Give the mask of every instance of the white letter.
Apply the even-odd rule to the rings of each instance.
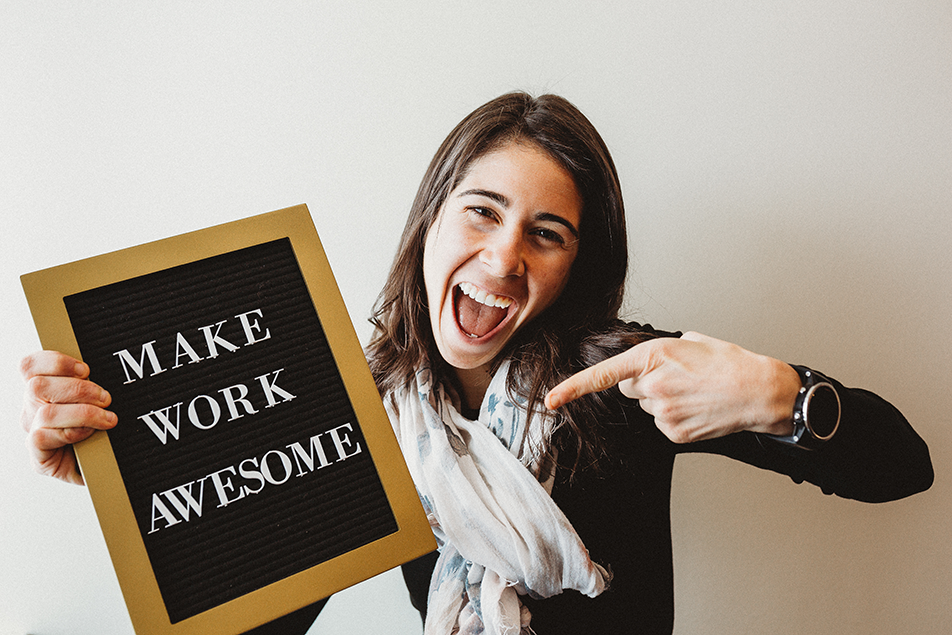
[[[204,359],[199,356],[180,332],[176,336],[175,364],[172,369],[178,368],[182,365],[179,361],[183,351],[189,358],[190,362],[188,363],[197,363]]]
[[[218,423],[220,416],[220,407],[213,398],[206,395],[198,395],[189,403],[188,412],[189,419],[194,426],[200,429],[207,430],[212,428]],[[208,401],[211,411],[213,419],[209,425],[202,425],[198,416],[195,406],[197,400],[203,398]]]
[[[239,475],[246,479],[253,479],[259,481],[260,485],[256,491],[247,486],[242,487],[244,494],[257,494],[265,487],[265,480],[260,472],[249,469],[247,471],[244,467],[244,464],[250,462],[257,468],[257,458],[249,458],[242,461],[239,465]]]
[[[299,441],[285,447],[291,450],[297,464],[299,477],[305,475],[305,471],[301,465],[302,460],[307,467],[307,471],[314,471],[314,452],[316,452],[320,463],[317,469],[320,469],[330,464],[327,459],[320,440],[321,433],[310,438],[310,453],[306,453]]]
[[[156,520],[160,518],[156,516],[156,510],[160,513],[161,517],[165,519],[167,523],[166,528],[180,522],[163,503],[157,494],[153,494],[152,503],[153,510],[152,513],[152,530],[148,533],[150,534],[159,530],[155,527]]]
[[[231,503],[241,499],[245,496],[244,491],[239,490],[240,494],[236,498],[229,500],[226,489],[233,490],[234,488],[230,477],[226,477],[226,481],[222,482],[220,474],[226,472],[235,473],[234,467],[230,466],[208,475],[212,480],[221,503],[218,508],[224,507]]]
[[[267,378],[269,374],[256,377],[261,384],[268,402],[267,408],[272,407],[278,403],[274,397],[275,392],[282,397],[283,401],[289,401],[295,398],[295,396],[275,385],[279,373],[284,370],[283,368],[273,372],[274,378],[269,382]]]
[[[213,358],[218,356],[216,345],[217,344],[228,350],[230,352],[234,352],[238,347],[223,339],[218,334],[221,327],[226,322],[224,320],[214,325],[202,326],[198,330],[203,331],[209,352],[209,357]],[[210,331],[215,326],[215,331],[214,336]]]
[[[126,348],[112,354],[119,357],[124,371],[127,378],[126,384],[136,381],[131,376],[129,372],[130,367],[139,379],[143,378],[145,359],[148,356],[152,369],[151,377],[166,371],[161,367],[153,347],[154,340],[143,345],[138,364]]]
[[[252,330],[260,332],[262,330],[257,319],[250,323],[247,315],[256,314],[260,317],[263,315],[260,308],[236,316],[240,321],[246,337],[246,342],[245,346],[249,346],[255,343],[269,339],[271,337],[269,329],[265,329],[264,336],[256,339]]]
[[[239,402],[243,405],[247,414],[256,414],[257,412],[249,401],[245,398],[248,393],[247,387],[243,384],[238,384],[219,390],[225,398],[230,415],[229,421],[245,416],[238,413],[237,404]],[[236,398],[233,396],[231,390],[238,389],[239,396]]]
[[[291,475],[291,461],[284,453],[279,450],[271,450],[262,457],[261,464],[261,473],[268,482],[274,485],[280,485],[288,481]],[[267,461],[269,455],[276,454],[281,457],[281,462],[285,475],[283,479],[279,481],[274,479]]]
[[[195,481],[171,489],[162,493],[176,509],[182,517],[184,521],[189,522],[190,510],[194,510],[197,516],[201,517],[202,512],[203,490],[204,481],[207,476],[198,481],[199,485],[198,500],[196,501],[192,494],[192,486]],[[175,495],[176,491],[182,499],[182,501]]]
[[[329,431],[340,458],[336,461],[339,462],[358,454],[362,451],[359,444],[353,444],[349,438],[345,433],[342,439],[337,431],[344,428],[352,431],[351,423],[345,423]],[[345,451],[344,444],[357,447],[352,453],[348,454]]]
[[[180,411],[181,401],[171,406],[137,417],[141,420],[151,429],[163,445],[167,443],[167,433],[171,432],[173,437],[178,441],[179,435]],[[175,424],[173,425],[168,414],[173,406],[176,410],[176,415]],[[152,418],[153,415],[157,417],[161,423],[163,427],[160,427]]]

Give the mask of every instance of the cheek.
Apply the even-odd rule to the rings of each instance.
[[[535,290],[541,304],[540,310],[546,308],[555,302],[561,294],[566,286],[571,272],[571,267],[574,260],[574,256],[564,262],[544,268],[545,273],[539,277],[538,276]]]
[[[440,293],[440,276],[434,264],[439,261],[435,257],[435,250],[430,247],[428,239],[425,249],[423,260],[423,270],[424,294],[426,298],[431,312],[438,306]]]
[[[464,228],[452,222],[437,222],[426,235],[423,256],[423,271],[427,294],[431,298],[438,298],[445,292],[444,288],[452,274],[457,269],[476,253],[476,241],[473,235]]]
[[[437,222],[427,233],[424,244],[423,265],[424,290],[429,304],[431,314],[438,312],[443,300],[450,275],[455,267],[454,263],[455,253],[451,248],[454,238],[446,227]]]

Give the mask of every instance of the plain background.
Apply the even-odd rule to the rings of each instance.
[[[18,421],[22,389],[17,360],[39,345],[17,277],[22,273],[303,202],[309,205],[361,340],[370,334],[366,319],[386,273],[416,187],[436,146],[457,121],[481,103],[509,89],[562,93],[587,113],[612,148],[626,194],[632,258],[627,316],[662,328],[700,331],[794,363],[809,364],[849,384],[873,389],[900,407],[930,445],[938,477],[930,492],[901,501],[874,506],[825,496],[816,489],[718,457],[686,457],[677,462],[673,502],[678,634],[771,633],[857,634],[946,633],[952,623],[952,490],[949,482],[952,342],[952,4],[942,0],[823,1],[455,2],[56,2],[5,0],[0,6],[0,287],[3,300],[0,327],[0,635],[97,635],[133,632],[86,491],[33,474]],[[419,633],[399,575],[392,571],[335,597],[312,633]]]

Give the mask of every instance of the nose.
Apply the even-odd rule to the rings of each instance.
[[[512,276],[521,276],[525,273],[524,238],[519,230],[495,231],[486,241],[481,251],[480,258],[494,276],[502,278]]]

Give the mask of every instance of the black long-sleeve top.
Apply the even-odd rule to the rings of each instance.
[[[651,634],[672,632],[674,619],[673,578],[670,515],[670,494],[674,460],[679,453],[698,452],[721,454],[764,469],[789,475],[797,483],[809,481],[826,493],[867,502],[879,502],[903,498],[929,488],[934,478],[928,448],[897,409],[879,397],[865,390],[849,389],[831,379],[840,394],[843,415],[836,435],[820,449],[810,450],[788,446],[765,435],[743,432],[711,440],[679,445],[668,440],[636,404],[623,407],[625,422],[605,426],[613,459],[599,470],[585,470],[570,481],[564,474],[558,478],[552,496],[574,526],[596,562],[610,567],[614,575],[609,590],[593,600],[574,592],[539,601],[522,598],[532,612],[532,628],[540,635],[605,632]]]
[[[809,481],[828,494],[869,502],[896,500],[930,488],[934,472],[926,445],[896,408],[876,395],[862,389],[850,389],[831,379],[839,394],[842,412],[840,426],[833,438],[816,451],[793,447],[761,434],[742,432],[711,440],[678,445],[666,438],[637,403],[619,396],[610,419],[600,423],[606,442],[608,460],[595,467],[578,470],[570,479],[568,470],[558,469],[552,496],[577,531],[595,561],[611,569],[613,576],[609,590],[593,599],[572,591],[540,601],[522,597],[532,614],[531,626],[538,635],[577,635],[581,633],[668,634],[673,630],[674,613],[670,499],[674,461],[678,454],[696,452],[717,454],[790,476],[797,483]],[[426,557],[403,567],[413,606],[424,612],[428,582],[436,557]],[[298,613],[315,615],[321,608],[315,605]],[[255,629],[255,635],[273,632]],[[314,617],[305,618],[307,626]]]

